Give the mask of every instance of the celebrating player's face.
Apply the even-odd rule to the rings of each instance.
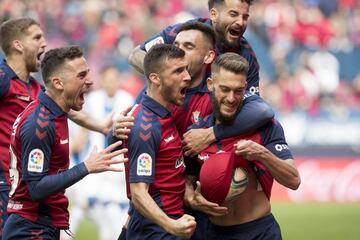
[[[169,59],[166,61],[166,65],[160,75],[160,93],[162,97],[166,102],[177,105],[182,105],[185,99],[185,95],[186,91],[190,84],[190,76],[187,70],[188,65],[186,59],[182,58],[175,58],[173,59]]]
[[[42,31],[39,26],[34,24],[34,25],[30,26],[27,31],[27,35],[22,38],[21,41],[23,45],[24,53],[24,60],[26,65],[26,69],[30,72],[37,72],[40,66],[40,59],[41,55],[45,52],[46,43],[43,32]]]
[[[85,58],[77,58],[73,60],[69,61],[65,64],[63,86],[64,90],[63,95],[65,103],[67,108],[77,111],[81,110],[84,103],[84,95],[89,92],[90,88],[93,83],[89,76],[89,69],[87,64]]]
[[[188,30],[178,33],[174,42],[174,45],[180,48],[185,51],[186,55],[185,56],[188,62],[188,71],[190,75],[192,80],[194,79],[202,73],[202,69],[206,56],[211,49],[211,45],[204,36],[202,32],[198,30]]]
[[[234,73],[225,69],[221,68],[218,74],[215,75],[213,79],[208,79],[208,86],[212,93],[212,98],[213,110],[217,121],[224,123],[229,122],[235,119],[236,115],[242,106],[243,98],[247,83],[246,82],[246,76],[239,74]]]
[[[219,41],[226,46],[232,48],[239,48],[239,40],[242,36],[246,29],[249,16],[249,10],[250,6],[245,2],[238,0],[225,0],[223,4],[217,7],[210,10],[211,19],[213,23],[215,28],[215,32]]]

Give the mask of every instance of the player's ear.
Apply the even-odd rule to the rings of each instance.
[[[207,84],[208,90],[212,92],[213,90],[213,79],[210,77],[208,77],[207,80]]]
[[[215,57],[215,55],[216,55],[214,50],[209,50],[205,56],[204,59],[204,64],[210,64],[214,61]]]
[[[59,90],[63,90],[64,88],[63,84],[60,77],[56,76],[55,76],[51,78],[51,82],[52,82],[55,89]]]
[[[151,83],[151,84],[160,85],[160,78],[158,74],[156,73],[150,73],[149,75],[149,79]]]
[[[216,8],[211,8],[209,12],[210,14],[210,18],[213,23],[216,23],[217,21],[218,16],[218,12]]]
[[[15,49],[20,52],[23,52],[23,45],[21,41],[19,40],[14,40],[12,43],[12,44],[14,48]]]

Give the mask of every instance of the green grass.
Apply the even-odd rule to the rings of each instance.
[[[285,240],[356,240],[360,239],[360,204],[346,204],[324,203],[309,203],[305,204],[283,203],[272,203],[273,208],[272,211],[279,223],[282,230],[283,238]]]
[[[286,203],[272,203],[272,211],[281,227],[284,240],[360,240],[360,204],[346,204],[324,203],[308,203],[304,204]],[[92,222],[86,220],[82,223],[79,231],[76,236],[75,240],[98,240],[98,238],[95,226]],[[113,238],[117,240],[117,236]]]
[[[75,236],[75,240],[98,240],[98,234],[96,229],[96,225],[94,223],[87,219],[85,219],[81,224],[79,230],[76,234]],[[113,240],[117,239],[118,236],[117,236],[113,238],[115,239]]]

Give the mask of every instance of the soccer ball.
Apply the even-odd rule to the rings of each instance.
[[[244,192],[248,184],[248,175],[246,169],[238,167],[233,170],[233,175],[231,181],[231,182],[227,196],[226,195],[225,201],[232,201],[237,199],[238,198],[240,194]]]

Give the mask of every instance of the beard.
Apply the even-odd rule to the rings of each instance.
[[[179,103],[177,103],[176,97],[174,95],[174,90],[170,85],[166,85],[163,81],[162,87],[160,91],[161,96],[163,97],[165,101],[172,104],[179,105]]]
[[[214,88],[213,93],[211,93],[211,99],[213,108],[213,112],[214,114],[216,119],[218,120],[223,124],[227,125],[231,125],[234,121],[237,115],[240,111],[242,107],[243,102],[242,101],[240,102],[238,107],[234,114],[230,116],[224,115],[221,113],[220,108],[220,104],[216,98],[215,95],[215,90]]]
[[[218,43],[223,46],[227,48],[234,49],[238,49],[240,48],[240,44],[239,41],[231,42],[226,39],[226,31],[227,27],[225,26],[220,22],[217,25],[216,23],[215,30],[217,42]]]
[[[25,64],[26,68],[29,73],[32,72],[38,72],[39,70],[39,65],[38,67],[37,62],[36,59],[34,62],[34,58],[35,59],[37,58],[35,57],[31,54],[25,54]]]

